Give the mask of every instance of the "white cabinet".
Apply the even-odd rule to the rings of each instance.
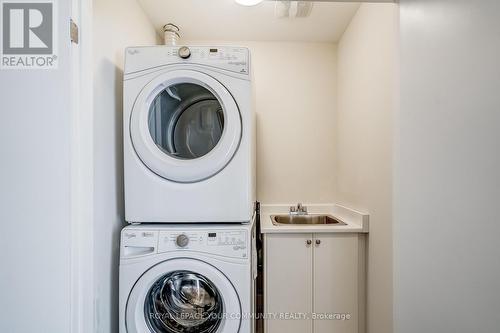
[[[264,235],[265,265],[264,275],[265,281],[265,312],[268,316],[265,322],[265,333],[364,333],[365,282],[364,236],[360,234],[329,233],[307,234],[298,233],[278,234],[269,233]]]
[[[360,303],[360,286],[363,282],[360,275],[359,238],[358,234],[314,234],[313,263],[313,311],[317,314],[339,314],[333,319],[318,319],[314,321],[314,333],[358,333],[360,315],[358,307]],[[344,319],[341,315],[349,315],[350,317]]]
[[[265,270],[264,274],[265,282],[264,290],[265,298],[265,312],[279,316],[275,318],[269,317],[265,322],[265,332],[291,332],[312,333],[312,321],[305,319],[287,320],[279,315],[291,314],[312,313],[313,292],[311,288],[307,287],[312,285],[313,278],[312,271],[313,263],[311,247],[312,247],[312,234],[273,234],[271,237],[265,235]],[[311,244],[307,244],[308,240]]]

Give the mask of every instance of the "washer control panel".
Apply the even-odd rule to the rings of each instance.
[[[250,54],[248,49],[244,47],[238,47],[224,46],[220,47],[200,46],[158,46],[156,47],[135,47],[127,48],[125,62],[125,74],[126,74],[170,64],[196,64],[229,71],[240,74],[249,75]]]
[[[194,251],[199,252],[237,258],[247,258],[249,254],[248,242],[247,237],[247,232],[243,230],[215,230],[205,231],[173,230],[171,231],[160,231],[159,236],[158,249],[158,253],[182,250]]]
[[[251,241],[249,238],[249,231],[244,229],[215,228],[211,229],[183,228],[174,228],[152,229],[128,227],[122,230],[120,248],[121,258],[132,258],[170,252],[176,252],[189,251],[232,258],[245,259],[249,259],[251,252]]]

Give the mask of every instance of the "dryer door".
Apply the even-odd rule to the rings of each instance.
[[[180,258],[162,262],[150,269],[141,276],[134,286],[128,298],[126,309],[126,325],[128,333],[143,333],[147,332],[162,333],[199,333],[238,332],[241,322],[241,307],[239,297],[233,286],[226,276],[213,266],[197,259]]]
[[[140,159],[151,171],[168,180],[184,183],[197,182],[208,178],[220,172],[230,161],[236,152],[240,143],[242,127],[240,114],[237,104],[227,89],[217,80],[206,74],[191,70],[175,70],[160,74],[147,84],[140,93],[134,104],[130,121],[130,130],[133,146]]]

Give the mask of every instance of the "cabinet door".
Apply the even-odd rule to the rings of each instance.
[[[314,299],[313,310],[316,316],[323,315],[331,317],[316,318],[313,322],[314,333],[358,333],[359,316],[358,301],[359,294],[358,285],[358,236],[354,234],[340,234],[314,234],[314,256],[313,269],[314,273],[313,290]]]
[[[303,314],[308,316],[312,311],[312,244],[306,244],[312,241],[312,234],[265,234],[265,313],[278,316],[275,320],[271,317],[266,320],[266,333],[312,333],[312,321],[309,317],[295,320],[279,316],[286,314]]]

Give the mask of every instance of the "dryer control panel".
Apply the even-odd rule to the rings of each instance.
[[[220,47],[204,46],[156,46],[154,47],[131,47],[126,49],[125,60],[125,74],[127,74],[171,64],[191,64],[200,65],[233,72],[235,73],[249,75],[249,65],[250,59],[249,50],[244,47],[238,47],[224,46]]]

